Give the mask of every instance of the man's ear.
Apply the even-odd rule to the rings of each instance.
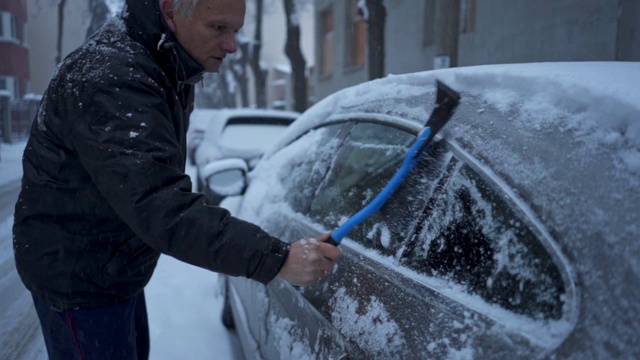
[[[175,33],[176,31],[176,26],[174,20],[174,16],[173,1],[171,0],[160,0],[160,9],[167,24],[170,30]]]

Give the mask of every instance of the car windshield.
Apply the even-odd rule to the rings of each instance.
[[[291,119],[273,118],[233,118],[228,121],[222,133],[221,140],[222,145],[229,148],[256,149],[264,150],[275,142],[281,134],[291,122]]]

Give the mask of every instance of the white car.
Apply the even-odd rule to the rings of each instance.
[[[241,108],[235,109],[223,109],[215,110],[209,109],[196,115],[200,123],[205,122],[201,119],[206,119],[207,126],[195,151],[195,164],[197,168],[198,180],[198,190],[209,195],[214,199],[220,200],[224,197],[212,191],[207,181],[211,171],[215,169],[208,166],[212,162],[229,158],[236,158],[245,161],[247,170],[251,170],[255,165],[266,149],[274,143],[284,131],[300,114],[296,112],[276,110]]]

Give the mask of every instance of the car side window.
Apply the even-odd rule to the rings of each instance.
[[[329,230],[334,229],[371,202],[390,180],[401,165],[408,150],[415,140],[416,136],[409,132],[378,123],[359,122],[353,128],[340,150],[327,177],[323,182],[311,207],[310,216]],[[441,145],[434,145],[413,170],[394,195],[380,210],[350,232],[347,237],[369,248],[375,249],[385,254],[393,255],[411,233],[411,231],[425,204],[425,200],[432,191],[444,162]]]
[[[468,291],[504,308],[537,319],[562,318],[564,283],[560,272],[550,255],[534,233],[488,183],[468,165],[453,158],[452,162],[455,168],[452,174],[429,202],[410,244],[403,251],[401,262],[422,273],[452,281],[466,287]]]
[[[274,155],[274,161],[281,162],[286,165],[279,167],[278,180],[282,185],[282,189],[292,189],[284,194],[285,200],[295,212],[306,214],[315,195],[317,187],[326,174],[335,155],[339,148],[347,132],[342,128],[350,126],[348,124],[341,123],[330,125],[309,131]]]

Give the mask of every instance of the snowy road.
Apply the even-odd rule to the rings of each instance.
[[[168,256],[162,256],[153,277],[145,290],[149,316],[151,343],[150,360],[194,359],[212,359],[239,360],[243,359],[238,338],[235,334],[226,330],[219,319],[222,306],[217,274],[178,261]],[[36,360],[47,359],[40,328],[30,295],[21,282],[15,269],[12,247],[12,229],[14,209],[20,186],[20,179],[22,175],[21,158],[25,142],[15,144],[3,144],[0,165],[0,360]],[[195,174],[195,168],[189,165],[186,172],[193,178]]]
[[[14,205],[19,191],[20,181],[16,181],[0,186],[0,292],[2,299],[0,303],[0,359],[47,359],[37,317],[31,301],[30,295],[21,282],[15,269],[11,239],[11,228],[13,220]]]

